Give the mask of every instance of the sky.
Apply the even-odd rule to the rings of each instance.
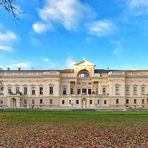
[[[84,58],[95,64],[97,69],[148,69],[148,0],[41,0],[20,0],[15,2],[17,6],[23,13],[18,16],[20,20],[15,21],[13,17],[1,7],[0,10],[0,68],[7,69],[8,66],[11,69],[17,69],[19,66],[22,69],[61,69],[72,68],[73,64],[80,61]]]

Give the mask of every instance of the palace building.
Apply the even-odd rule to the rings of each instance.
[[[85,59],[75,64],[74,65],[74,69],[54,70],[21,70],[20,68],[17,70],[9,70],[11,69],[4,70],[0,70],[0,108],[28,108],[55,109],[85,109],[108,110],[125,110],[130,108],[137,109],[148,109],[148,70],[115,70],[95,69],[95,64],[91,63]]]

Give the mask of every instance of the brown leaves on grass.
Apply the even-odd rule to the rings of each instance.
[[[148,128],[146,127],[109,127],[93,126],[89,125],[73,126],[64,127],[66,126],[56,126],[44,124],[44,125],[10,125],[1,125],[0,128],[0,148],[9,148],[13,147],[18,148],[32,148],[36,147],[41,148],[52,147],[71,148],[76,147],[80,148],[84,147],[89,148],[125,148],[131,148],[144,147],[144,146],[143,142],[148,140]]]

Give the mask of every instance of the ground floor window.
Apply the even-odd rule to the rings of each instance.
[[[98,105],[100,102],[100,100],[97,100]]]
[[[65,100],[62,100],[62,104],[65,104]]]
[[[142,99],[142,104],[144,104],[144,99]]]
[[[71,104],[71,100],[69,100],[69,104]]]
[[[129,104],[129,99],[126,99],[126,104]]]
[[[51,98],[49,102],[51,105],[53,102],[53,100]]]
[[[92,100],[90,100],[90,104],[92,104]]]
[[[3,100],[0,100],[0,104],[3,104]]]
[[[104,100],[104,104],[107,104],[107,102],[108,101]]]
[[[79,100],[76,100],[76,104],[79,104]]]
[[[119,99],[116,99],[116,104],[119,104]]]
[[[36,103],[35,102],[33,98],[32,100],[32,104]]]
[[[138,103],[137,102],[136,98],[135,100],[134,98],[134,104]]]
[[[43,99],[40,99],[40,104],[44,103],[43,102]]]

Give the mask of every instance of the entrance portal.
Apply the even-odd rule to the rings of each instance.
[[[16,108],[16,100],[17,99],[13,98],[11,100],[11,108]]]
[[[87,102],[86,98],[83,98],[82,101],[82,108],[85,109],[86,108],[86,104]]]

